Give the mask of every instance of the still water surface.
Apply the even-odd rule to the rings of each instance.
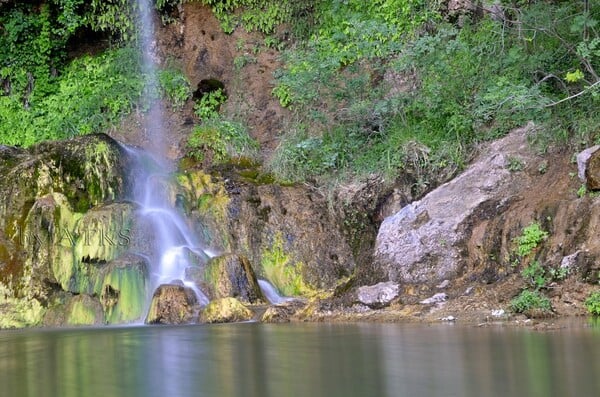
[[[26,397],[209,396],[345,397],[412,396],[461,396],[543,397],[554,396],[600,396],[600,327],[580,327],[543,333],[520,329],[463,327],[447,325],[348,324],[344,325],[302,324],[284,325],[239,324],[233,325],[170,327],[138,327],[62,330],[0,331],[0,396]]]

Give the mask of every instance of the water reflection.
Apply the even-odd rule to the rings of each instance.
[[[175,327],[143,327],[73,330],[0,332],[0,395],[33,397],[44,396],[76,397],[87,396],[345,396],[592,396],[600,394],[600,354],[599,333],[591,329],[578,329],[538,334],[526,330],[465,328],[444,326],[365,324],[343,325],[279,325],[239,324],[235,325]]]

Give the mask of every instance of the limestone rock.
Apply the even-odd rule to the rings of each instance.
[[[275,305],[271,306],[265,311],[261,317],[260,321],[266,323],[285,323],[290,322],[292,317],[300,310],[306,306],[306,303],[299,300],[294,299]]]
[[[227,254],[212,258],[207,263],[203,282],[199,283],[207,293],[210,299],[217,299],[229,297],[233,297],[244,303],[252,303],[266,302],[253,269],[249,261],[246,257],[233,254]]]
[[[147,285],[149,274],[149,264],[144,257],[133,254],[125,254],[102,267],[93,283],[93,291],[100,299],[105,315],[105,322],[109,324],[126,323],[142,319],[147,293]]]
[[[157,288],[153,296],[150,309],[145,322],[148,324],[184,324],[192,322],[194,318],[194,311],[197,301],[194,291],[187,287],[177,284],[163,284]]]
[[[578,177],[584,182],[589,190],[596,190],[600,189],[600,145],[597,145],[584,150],[577,155]]]
[[[253,313],[239,301],[237,299],[229,297],[230,298],[224,298],[211,301],[203,310],[200,315],[200,322],[207,323],[224,323],[246,321],[253,319]]]
[[[445,293],[437,293],[432,296],[428,298],[421,301],[420,302],[420,303],[425,305],[442,303],[448,300],[448,295]]]
[[[363,286],[358,289],[358,300],[359,302],[372,308],[381,308],[389,305],[399,294],[399,284],[392,282],[382,282],[371,286]]]
[[[179,177],[185,207],[198,224],[203,225],[207,245],[223,252],[234,252],[247,257],[251,263],[257,266],[256,273],[262,278],[268,279],[285,295],[301,294],[307,290],[334,287],[339,278],[351,274],[355,266],[351,251],[337,224],[337,219],[328,209],[326,199],[318,193],[303,186],[280,186],[269,181],[251,177],[256,170],[251,167],[245,169],[241,166],[220,169],[210,176],[192,168],[185,170]]]
[[[66,307],[66,317],[65,322],[69,325],[97,325],[102,324],[104,319],[102,307],[98,300],[86,294],[82,294],[75,296],[71,299]]]
[[[510,159],[517,156],[526,163],[531,155],[526,138],[528,128],[523,128],[494,143],[463,173],[451,181],[442,185],[428,194],[422,199],[408,205],[392,216],[385,219],[379,230],[375,248],[375,261],[386,274],[389,280],[404,283],[439,283],[446,279],[450,280],[460,274],[465,264],[464,248],[474,219],[489,219],[504,211],[518,191],[518,187],[524,182],[507,168]]]
[[[85,212],[92,208],[124,197],[129,182],[126,172],[129,157],[127,153],[116,141],[103,134],[95,134],[57,142],[43,142],[26,149],[0,146],[0,197],[4,197],[0,204],[0,281],[13,286],[19,295],[26,291],[45,300],[56,291],[49,287],[58,284],[66,291],[71,290],[70,283],[73,268],[82,258],[73,256],[73,247],[78,237],[75,227]],[[101,259],[106,262],[115,258],[116,254]]]

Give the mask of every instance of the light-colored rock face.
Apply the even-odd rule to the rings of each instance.
[[[588,189],[592,190],[596,190],[600,189],[600,145],[595,145],[579,153],[577,156],[578,176],[581,181],[585,182]]]
[[[398,297],[399,293],[399,284],[392,282],[383,282],[370,286],[363,286],[358,289],[358,300],[359,302],[372,308],[381,308],[389,305],[391,301]]]
[[[524,166],[533,159],[526,139],[528,128],[523,128],[492,144],[463,174],[432,191],[422,199],[408,205],[392,216],[385,219],[380,228],[377,238],[375,252],[375,260],[387,273],[389,280],[400,282],[415,283],[438,282],[458,276],[465,262],[464,246],[473,218],[483,219],[499,214],[512,199],[522,181],[514,170]]]

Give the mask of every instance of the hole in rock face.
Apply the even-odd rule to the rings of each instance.
[[[193,99],[196,101],[202,99],[205,95],[218,90],[221,89],[227,98],[227,92],[226,92],[224,83],[219,80],[215,79],[202,79],[198,84],[197,88],[193,94]]]

